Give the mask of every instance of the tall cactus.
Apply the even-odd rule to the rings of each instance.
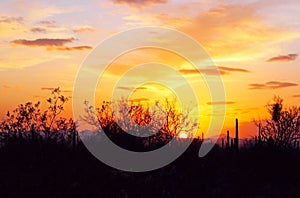
[[[236,132],[235,143],[235,147],[237,151],[239,148],[239,137],[238,124],[238,120],[236,117]]]
[[[258,142],[260,145],[261,141],[261,123],[259,123],[258,128]]]
[[[230,141],[229,130],[227,130],[227,144],[226,146],[229,150],[230,145]]]
[[[224,138],[222,138],[222,149],[224,149]]]

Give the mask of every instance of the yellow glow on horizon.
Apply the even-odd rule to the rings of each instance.
[[[188,135],[186,133],[182,132],[181,132],[178,137],[182,139],[184,139],[188,138]]]

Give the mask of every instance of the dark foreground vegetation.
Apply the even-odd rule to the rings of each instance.
[[[40,103],[26,103],[17,107],[12,113],[8,112],[5,118],[0,124],[0,197],[7,197],[300,197],[300,162],[299,139],[300,114],[299,108],[294,107],[285,109],[280,98],[275,98],[274,103],[269,105],[270,119],[258,121],[259,135],[243,145],[237,146],[238,138],[230,144],[229,137],[202,158],[198,158],[198,152],[202,143],[202,139],[195,139],[185,153],[172,163],[157,170],[140,173],[125,172],[114,169],[104,164],[97,159],[86,149],[81,140],[76,129],[76,123],[71,119],[66,119],[59,116],[67,99],[61,95],[59,89],[54,89],[51,98],[47,99],[48,109],[43,112],[39,107]],[[157,126],[163,124],[156,135],[145,138],[136,138],[124,132],[136,126],[133,122],[122,120],[116,123],[115,113],[111,110],[111,103],[106,102],[96,110],[96,120],[91,109],[87,103],[87,116],[82,119],[101,127],[109,138],[121,147],[136,151],[147,151],[155,149],[167,143],[178,131],[183,130],[179,123],[184,121],[184,129],[191,130],[195,125],[188,117],[177,112],[172,103],[166,101],[167,122],[157,123]],[[147,108],[143,108],[142,104],[132,104],[122,110],[130,112],[130,116],[135,123],[145,126],[151,121]]]
[[[24,141],[10,144],[0,149],[0,189],[1,197],[279,197],[298,197],[300,192],[300,153],[294,150],[284,151],[268,147],[254,146],[245,150],[241,148],[238,153],[234,150],[224,150],[216,146],[205,158],[198,158],[199,141],[195,140],[189,149],[177,160],[167,166],[157,170],[143,173],[133,173],[116,170],[105,165],[92,156],[80,142],[76,147],[70,147],[70,145],[45,142],[30,142]]]

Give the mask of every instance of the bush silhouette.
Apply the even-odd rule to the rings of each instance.
[[[176,106],[176,102],[166,99],[163,104],[156,102],[155,107],[150,116],[150,108],[149,103],[143,103],[139,101],[128,101],[123,99],[119,101],[103,101],[100,107],[94,109],[86,100],[85,104],[86,115],[81,119],[99,129],[100,127],[110,139],[121,146],[131,150],[152,150],[167,143],[179,133],[183,131],[190,137],[193,136],[192,132],[196,129],[197,125],[195,120],[189,115],[189,112],[181,112]],[[144,133],[150,134],[150,136],[143,136]],[[163,111],[159,111],[160,107],[165,109]]]
[[[273,103],[267,105],[267,109],[270,116],[271,117],[259,122],[261,126],[261,140],[266,143],[280,149],[288,149],[297,147],[298,142],[300,137],[300,107],[295,106],[287,107],[283,107],[283,99],[279,97],[274,97]]]
[[[64,109],[64,105],[68,100],[68,98],[62,95],[59,87],[52,90],[51,95],[46,101],[48,107],[44,111],[40,108],[41,102],[34,103],[30,102],[26,102],[25,104],[21,104],[14,110],[12,112],[8,111],[5,118],[1,121],[0,126],[0,134],[10,134],[14,133],[16,138],[16,136],[25,137],[33,139],[36,137],[42,138],[48,140],[52,139],[57,142],[66,141],[75,141],[74,136],[78,137],[77,136],[76,125],[72,118],[59,117]]]

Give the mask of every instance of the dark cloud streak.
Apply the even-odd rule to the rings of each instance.
[[[48,31],[44,28],[36,27],[35,28],[31,28],[30,31],[33,33],[45,33]]]
[[[52,51],[50,50],[65,51],[80,51],[86,50],[90,50],[94,49],[90,46],[79,46],[69,47],[63,46],[61,47],[48,47],[47,50]]]
[[[39,21],[39,24],[50,26],[54,26],[56,23],[56,21],[52,20],[42,20],[44,21]]]
[[[73,46],[69,47],[64,44],[71,43],[75,40],[74,38],[62,39],[57,39],[41,38],[43,39],[29,40],[23,39],[15,40],[11,41],[11,44],[20,45],[31,47],[46,47],[47,50],[52,51],[50,50],[65,51],[78,51],[89,50],[94,49],[90,46]],[[39,31],[41,30],[37,30],[35,31]]]
[[[227,75],[232,73],[233,72],[248,73],[251,71],[244,69],[238,68],[222,67],[223,66],[215,67],[211,66],[203,69],[197,70],[199,69],[182,69],[178,71],[184,74],[190,75],[195,74],[199,74],[199,70],[202,74],[209,75]]]
[[[23,17],[15,17],[5,16],[1,16],[0,19],[0,23],[23,23],[24,19]]]
[[[295,61],[297,59],[298,55],[299,54],[295,54],[295,53],[293,54],[281,55],[274,57],[271,58],[266,61],[268,62],[288,62]]]
[[[231,101],[216,101],[214,102],[207,102],[208,105],[222,105],[227,104],[225,105],[235,104],[235,102]]]
[[[289,87],[298,86],[298,84],[289,82],[272,81],[267,82],[262,84],[258,83],[255,83],[249,84],[249,89],[255,90],[262,89],[276,89],[285,88]]]
[[[44,91],[52,91],[56,88],[46,87],[41,87],[41,90]],[[62,92],[66,93],[70,93],[73,91],[69,90],[59,90]]]
[[[130,90],[134,89],[137,90],[145,90],[148,88],[144,87],[138,87],[136,88],[132,87],[118,86],[117,89],[126,90]]]
[[[65,44],[73,42],[75,40],[74,38],[62,39],[56,39],[43,38],[39,39],[33,40],[20,39],[11,41],[12,44],[14,44],[28,46],[32,47],[43,46],[64,46]]]
[[[224,75],[228,74],[228,72],[220,70],[216,69],[218,68],[210,67],[206,67],[208,68],[200,69],[201,70],[195,69],[182,69],[178,71],[180,72],[187,75],[199,74],[201,73],[207,75]]]
[[[238,68],[233,68],[220,66],[218,67],[221,71],[222,70],[230,72],[236,72],[247,73],[251,72],[249,70]]]

